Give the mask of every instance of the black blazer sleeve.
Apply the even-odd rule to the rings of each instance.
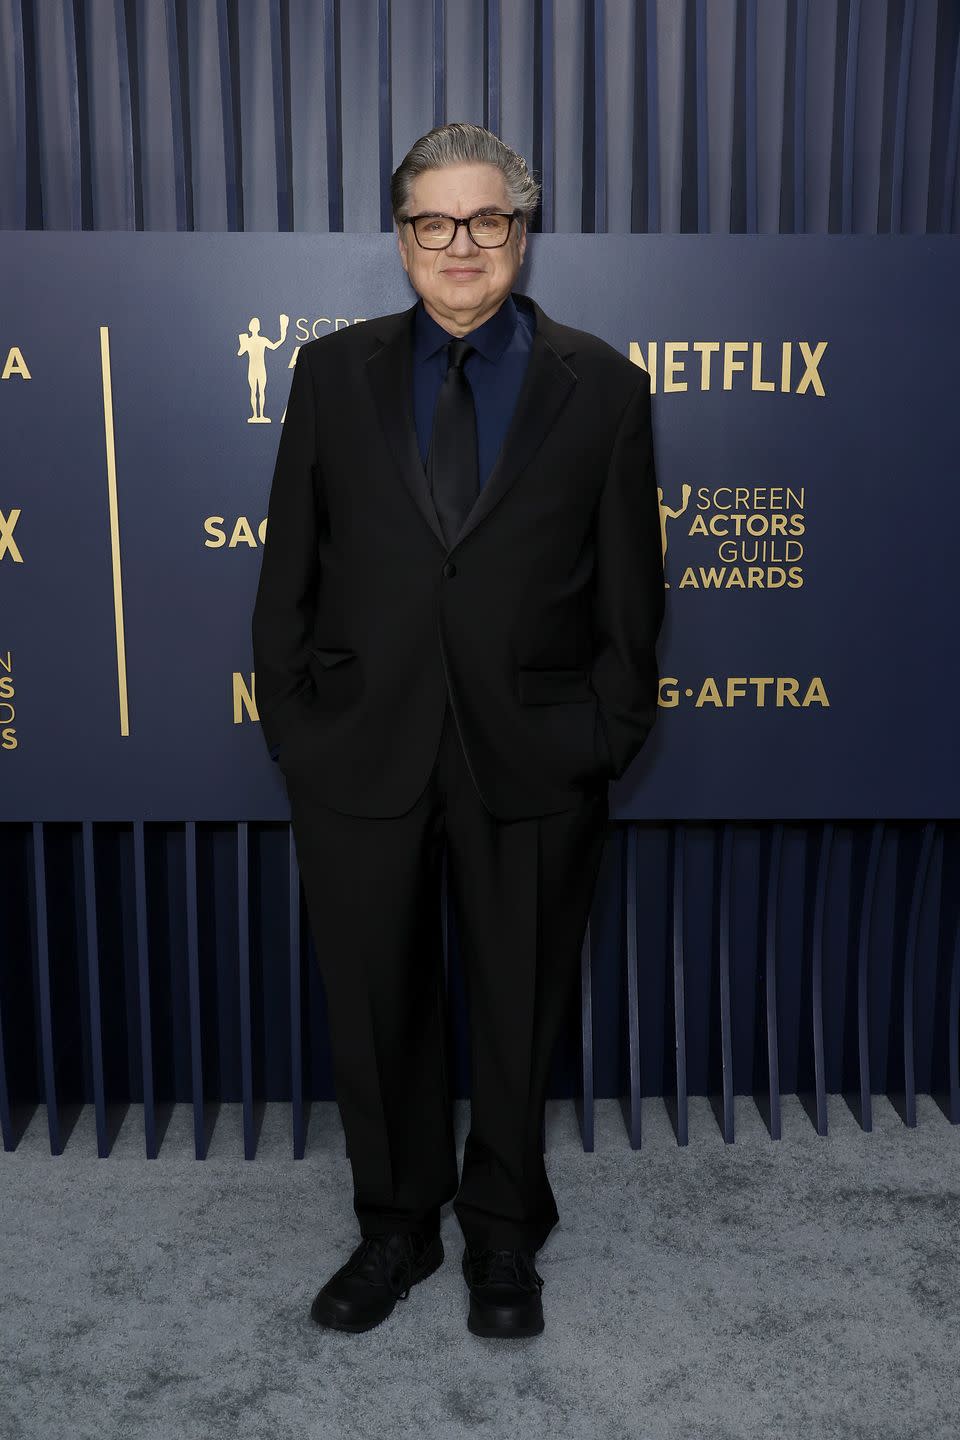
[[[264,739],[274,759],[282,733],[285,707],[299,691],[312,684],[307,664],[319,583],[317,520],[317,409],[315,388],[308,357],[303,347],[297,354],[279,443],[268,504],[267,526],[252,622],[256,702]]]
[[[657,716],[659,677],[655,646],[665,609],[663,558],[651,420],[650,380],[646,372],[638,369],[638,384],[621,417],[598,507],[594,616],[594,657],[590,681],[598,695],[615,778],[622,776],[646,739]]]

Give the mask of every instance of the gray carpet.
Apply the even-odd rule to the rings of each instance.
[[[544,1335],[515,1343],[473,1338],[465,1328],[466,1290],[460,1271],[460,1233],[449,1206],[443,1216],[446,1262],[376,1329],[358,1337],[319,1330],[308,1318],[310,1299],[358,1240],[338,1112],[329,1104],[314,1107],[306,1160],[292,1161],[288,1107],[268,1107],[257,1161],[243,1162],[239,1106],[222,1109],[207,1163],[192,1160],[192,1113],[178,1108],[158,1162],[143,1159],[142,1114],[132,1110],[109,1160],[96,1159],[92,1111],[85,1110],[63,1157],[50,1157],[42,1112],[14,1154],[0,1155],[1,1334],[0,1437],[4,1440],[142,1440],[445,1437],[707,1440],[957,1437],[960,1430],[960,1134],[926,1096],[919,1099],[919,1127],[907,1130],[885,1098],[876,1099],[874,1132],[863,1134],[840,1098],[830,1097],[830,1137],[817,1138],[796,1099],[784,1100],[784,1140],[772,1143],[751,1100],[737,1098],[737,1143],[725,1147],[705,1099],[692,1100],[690,1146],[679,1149],[660,1101],[644,1101],[644,1148],[630,1152],[616,1103],[598,1105],[596,1151],[582,1153],[572,1104],[549,1103],[547,1163],[562,1219],[538,1255],[546,1319]],[[457,1113],[461,1145],[468,1114]]]

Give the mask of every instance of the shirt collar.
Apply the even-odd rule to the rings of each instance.
[[[489,361],[498,361],[513,336],[518,322],[518,312],[512,293],[508,293],[498,310],[479,326],[463,337]],[[413,350],[415,363],[426,360],[454,337],[434,320],[425,309],[422,298],[418,298],[414,313]]]

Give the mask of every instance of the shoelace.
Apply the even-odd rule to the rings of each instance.
[[[363,1238],[358,1249],[352,1271],[374,1284],[386,1283],[391,1292],[399,1299],[407,1299],[412,1285],[413,1266],[411,1244],[407,1243],[397,1261],[387,1267],[386,1249],[388,1237],[381,1234]]]
[[[528,1288],[535,1282],[541,1291],[544,1283],[529,1255],[520,1249],[500,1249],[484,1248],[478,1251],[468,1250],[468,1262],[472,1284],[481,1285],[500,1282],[515,1283],[522,1288]]]

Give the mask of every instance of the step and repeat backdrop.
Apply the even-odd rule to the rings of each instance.
[[[651,374],[667,592],[658,723],[631,769],[611,791],[611,816],[637,819],[946,818],[959,813],[956,555],[960,528],[960,251],[955,237],[532,235],[519,284],[554,318],[596,333]],[[268,820],[288,817],[286,790],[259,733],[250,630],[273,467],[296,350],[309,339],[414,303],[392,235],[7,233],[0,236],[4,296],[0,305],[0,820]]]

